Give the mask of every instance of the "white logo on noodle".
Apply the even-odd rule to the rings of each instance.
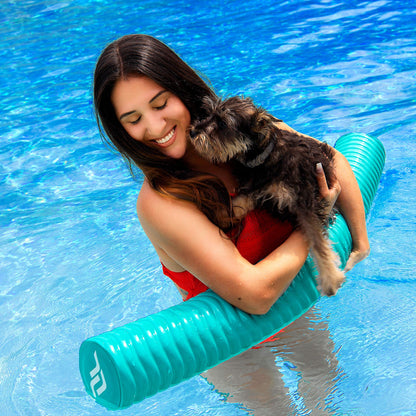
[[[90,371],[90,375],[91,379],[90,385],[94,398],[98,395],[99,396],[106,390],[107,386],[104,375],[102,370],[101,370],[96,351],[94,351],[94,357],[96,364],[95,368],[94,369]],[[101,383],[102,383],[100,387],[96,388],[96,386],[100,381],[101,379]]]

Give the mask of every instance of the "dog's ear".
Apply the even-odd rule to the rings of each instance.
[[[203,97],[201,105],[202,109],[205,110],[207,115],[208,115],[214,112],[218,106],[220,101],[218,98],[210,96],[207,96]]]
[[[253,125],[256,121],[258,110],[250,98],[246,98],[238,96],[228,98],[222,105],[230,116],[234,128],[242,133],[246,134],[249,133]]]
[[[242,98],[241,100],[241,104],[243,107],[245,112],[248,117],[257,117],[257,115],[258,109],[250,98]]]
[[[257,116],[258,109],[250,98],[246,98],[238,96],[234,96],[226,100],[227,107],[232,111],[238,114],[246,119],[249,119]]]

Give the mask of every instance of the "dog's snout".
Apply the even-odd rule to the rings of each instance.
[[[194,139],[197,135],[197,133],[195,129],[190,129],[189,131],[189,135],[191,139]]]

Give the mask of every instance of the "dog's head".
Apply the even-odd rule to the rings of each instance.
[[[196,121],[192,124],[189,133],[191,141],[200,155],[214,163],[224,163],[231,159],[248,151],[252,146],[252,129],[257,113],[257,109],[251,100],[239,97],[232,97],[223,101],[219,99],[213,99],[207,96],[203,101],[202,106],[208,117]]]

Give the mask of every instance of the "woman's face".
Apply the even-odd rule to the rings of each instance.
[[[184,157],[188,147],[187,132],[191,118],[188,110],[179,98],[163,88],[152,80],[144,76],[132,76],[126,79],[121,79],[117,81],[112,92],[111,99],[118,119],[123,127],[132,138],[160,151],[167,156],[178,159]]]

